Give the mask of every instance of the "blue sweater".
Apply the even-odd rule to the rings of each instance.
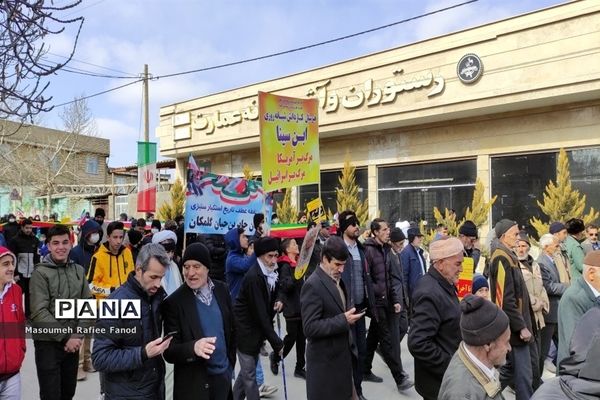
[[[201,327],[205,337],[216,337],[215,350],[211,356],[206,362],[207,368],[208,375],[218,375],[226,372],[229,368],[229,361],[227,357],[226,344],[222,316],[217,300],[214,296],[209,307],[196,297],[196,306]]]

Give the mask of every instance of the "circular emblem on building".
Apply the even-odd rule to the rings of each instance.
[[[481,76],[483,72],[483,64],[481,60],[477,55],[473,54],[465,54],[460,60],[457,65],[457,74],[461,82],[466,84],[470,84],[476,82]]]

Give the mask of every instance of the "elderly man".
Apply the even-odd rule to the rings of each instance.
[[[572,333],[583,314],[588,310],[598,304],[600,293],[600,251],[594,251],[587,254],[583,261],[583,276],[572,282],[571,286],[565,291],[559,304],[558,317],[558,331],[559,335],[557,365],[560,370],[561,364],[561,360],[565,358],[569,355],[568,351]]]
[[[586,240],[582,244],[584,251],[587,255],[590,251],[600,250],[600,243],[598,240],[598,226],[591,224],[586,227]]]
[[[557,250],[554,256],[554,260],[561,277],[566,276],[570,282],[571,278],[570,265],[565,245],[565,241],[568,235],[566,227],[562,222],[552,222],[549,227],[549,233],[555,236],[558,241],[559,245]]]
[[[110,300],[124,300],[139,299],[141,307],[141,321],[137,319],[98,319],[96,329],[105,333],[96,335],[93,347],[92,357],[93,363],[97,370],[104,373],[104,392],[106,400],[145,398],[149,400],[164,400],[164,385],[165,365],[161,356],[171,343],[172,338],[162,339],[162,319],[158,309],[166,295],[160,283],[167,270],[170,261],[162,246],[150,243],[141,249],[137,259],[135,270],[128,275],[125,283],[109,295]]]
[[[353,385],[353,358],[357,357],[355,345],[350,327],[364,317],[364,311],[360,312],[349,302],[349,296],[341,276],[349,256],[346,243],[338,237],[331,237],[324,244],[321,255],[321,264],[304,284],[301,294],[301,312],[304,329],[308,342],[306,354],[307,362],[307,370],[306,383],[308,400],[349,400],[356,397],[356,391]]]
[[[544,383],[534,395],[531,400],[594,399],[600,398],[600,368],[598,368],[598,360],[600,356],[600,305],[591,308],[583,315],[575,328],[569,347],[569,356],[562,360],[558,377]]]
[[[209,271],[211,264],[211,256],[207,247],[201,243],[194,243],[187,247],[183,255],[183,271],[185,283],[167,298],[162,306],[165,332],[175,332],[172,342],[164,355],[166,361],[175,364],[173,400],[197,399],[227,400],[231,390],[231,378],[235,362],[234,323],[231,301],[226,284],[209,278]]]
[[[581,276],[583,269],[583,261],[585,254],[583,247],[581,243],[585,238],[585,226],[582,220],[573,218],[567,221],[566,226],[568,235],[565,241],[565,246],[569,260],[570,268],[571,278],[575,279]]]
[[[441,383],[445,372],[461,340],[459,327],[460,315],[460,309],[456,286],[462,267],[464,246],[457,238],[439,239],[431,244],[429,250],[433,265],[418,282],[413,294],[413,314],[408,339],[408,347],[414,358],[415,384],[416,391],[425,399],[437,399]]]
[[[505,364],[507,352],[511,350],[509,320],[505,313],[493,303],[480,297],[468,295],[460,304],[462,313],[460,323],[462,342],[453,357],[444,376],[438,400],[470,399],[489,399],[498,400],[503,399],[501,387],[496,369]]]
[[[494,227],[497,239],[491,255],[489,276],[491,292],[491,300],[503,309],[510,321],[512,350],[509,355],[507,364],[500,369],[502,386],[504,387],[511,383],[515,386],[516,400],[529,399],[533,392],[533,374],[530,347],[535,345],[532,318],[533,313],[531,309],[529,296],[517,256],[512,249],[516,247],[519,231],[517,223],[503,218]]]
[[[553,340],[555,344],[558,342],[557,330],[558,318],[558,308],[561,297],[569,286],[569,280],[562,280],[554,260],[554,255],[558,249],[559,245],[558,239],[553,234],[545,234],[540,238],[539,242],[542,252],[536,261],[540,267],[544,286],[546,290],[550,303],[549,311],[544,317],[545,325],[541,332],[540,361],[540,373],[545,364],[551,372],[555,372],[555,367],[552,361],[545,362]]]
[[[476,225],[471,221],[467,220],[460,226],[459,230],[459,234],[458,238],[462,243],[464,247],[464,253],[465,257],[469,257],[473,259],[473,269],[475,273],[475,271],[479,262],[481,254],[481,250],[479,249],[478,236],[478,230]]]
[[[254,264],[245,275],[242,281],[240,290],[234,304],[235,325],[237,333],[236,339],[238,350],[238,358],[240,365],[240,370],[233,389],[233,399],[241,400],[245,397],[249,400],[259,400],[259,388],[256,381],[256,371],[259,353],[262,344],[265,339],[269,341],[278,361],[283,348],[283,342],[275,332],[272,323],[274,315],[274,310],[281,311],[282,303],[276,300],[278,275],[276,271],[279,245],[275,238],[267,237],[260,237],[254,243],[254,250],[257,258]]]

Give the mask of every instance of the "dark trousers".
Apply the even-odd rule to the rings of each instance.
[[[362,379],[363,375],[362,370],[366,356],[366,327],[365,318],[361,317],[350,329],[357,347],[358,359],[354,357],[352,358],[353,364],[353,382],[357,395],[362,395]]]
[[[76,389],[79,352],[69,353],[64,351],[64,346],[61,342],[45,341],[34,341],[35,351],[35,360],[39,385],[40,397],[41,400],[70,400],[74,397]]]
[[[17,283],[21,288],[24,295],[24,310],[26,318],[29,319],[30,315],[30,301],[29,284],[30,278],[26,278],[22,276],[24,275],[19,275],[19,280]]]
[[[396,333],[399,329],[396,322],[397,316],[389,309],[382,307],[376,307],[377,315],[378,319],[372,318],[370,324],[366,341],[366,355],[363,366],[363,374],[370,374],[372,367],[372,363],[377,346],[379,345],[382,357],[391,372],[396,384],[400,384],[404,380],[403,369],[399,354],[399,341],[396,346],[396,338],[398,337]]]
[[[534,343],[530,343],[530,356],[532,367],[532,388],[534,392],[541,386],[541,378],[542,372],[540,368],[540,364],[539,359],[540,359],[541,337],[539,329],[536,334],[531,338],[535,340]]]
[[[532,385],[533,379],[533,375],[530,348],[535,346],[535,340],[527,345],[521,346],[512,346],[512,350],[508,353],[506,364],[500,368],[500,380],[502,389],[509,385],[513,385],[516,400],[529,400],[533,394],[533,389]]]
[[[295,370],[302,370],[305,366],[305,357],[306,339],[303,332],[302,319],[286,319],[286,335],[284,339],[283,358],[287,356],[295,344],[296,348],[296,363]]]
[[[544,362],[549,353],[552,341],[554,340],[555,344],[558,344],[557,323],[549,323],[547,321],[545,326],[541,332],[540,360],[540,371],[543,372],[544,366]]]
[[[209,400],[227,400],[230,398],[232,390],[231,383],[232,377],[231,373],[228,371],[224,373],[217,375],[208,375],[209,393]]]

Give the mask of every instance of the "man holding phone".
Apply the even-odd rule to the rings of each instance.
[[[104,392],[107,399],[133,399],[164,400],[164,385],[165,365],[161,356],[171,343],[172,338],[161,337],[162,327],[162,319],[158,308],[166,296],[160,282],[169,267],[170,260],[162,245],[150,243],[142,247],[136,261],[135,270],[129,274],[125,283],[109,295],[109,299],[122,300],[140,299],[141,319],[98,319],[96,332],[106,332],[96,335],[93,347],[92,359],[94,367],[105,374]]]
[[[353,360],[358,356],[355,342],[351,333],[351,327],[365,315],[365,310],[358,311],[350,302],[346,288],[341,278],[349,255],[346,244],[338,236],[328,238],[322,250],[320,265],[304,284],[301,293],[301,312],[304,331],[308,341],[306,354],[307,364],[307,373],[306,380],[308,400],[335,399],[345,400],[358,398],[353,382]]]

